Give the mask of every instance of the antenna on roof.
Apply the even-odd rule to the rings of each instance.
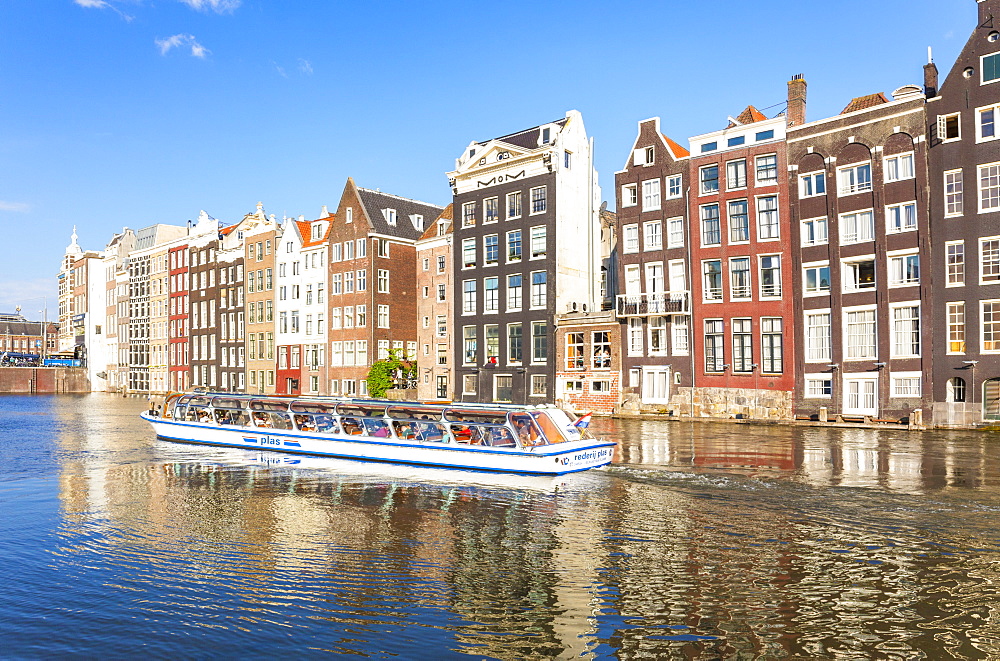
[[[932,52],[932,47],[928,46],[927,50],[928,56],[928,64],[933,63]]]

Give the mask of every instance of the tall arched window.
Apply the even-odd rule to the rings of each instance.
[[[960,377],[953,377],[947,381],[947,402],[966,402],[966,384],[964,379]]]

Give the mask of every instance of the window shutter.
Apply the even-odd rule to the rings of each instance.
[[[633,163],[637,166],[646,164],[645,155],[645,150],[640,148],[634,150],[634,156]]]

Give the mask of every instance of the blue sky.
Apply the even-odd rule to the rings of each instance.
[[[717,129],[751,102],[770,116],[782,110],[790,75],[802,72],[809,84],[808,120],[837,114],[852,97],[920,82],[929,45],[943,77],[977,21],[975,0],[777,0],[767,3],[728,1],[459,3],[242,0],[3,0],[0,4],[0,223],[4,239],[0,264],[0,312],[20,304],[34,318],[48,295],[50,318],[55,308],[55,275],[74,224],[84,249],[101,250],[114,231],[158,223],[183,224],[203,209],[222,221],[236,221],[262,201],[268,214],[317,217],[322,205],[335,205],[348,175],[360,185],[443,205],[450,200],[445,174],[466,144],[560,118],[569,109],[579,109],[596,144],[596,163],[605,197],[614,208],[613,174],[626,161],[639,119],[660,115],[664,132],[685,145],[687,137]]]

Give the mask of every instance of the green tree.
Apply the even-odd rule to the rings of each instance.
[[[397,354],[397,349],[389,350],[389,357],[383,360],[379,360],[371,365],[367,378],[369,396],[376,398],[383,398],[387,390],[395,388],[402,388],[411,387],[417,377],[417,361],[402,360]]]

